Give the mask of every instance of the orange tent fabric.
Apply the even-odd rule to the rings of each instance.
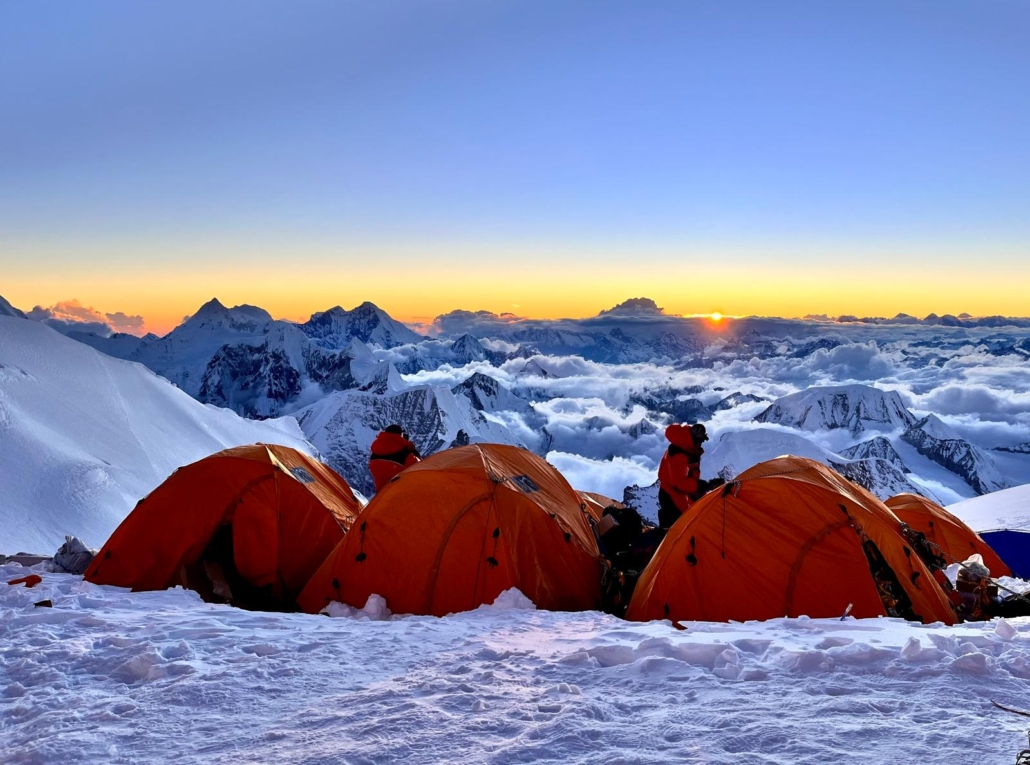
[[[595,521],[599,521],[601,518],[605,509],[610,506],[615,506],[621,508],[626,507],[622,502],[598,493],[576,490],[579,496],[583,507]]]
[[[943,552],[949,563],[965,561],[972,554],[979,553],[993,576],[1011,576],[1011,570],[985,541],[964,523],[941,506],[922,496],[910,493],[903,493],[888,499],[885,504],[905,523],[915,530],[921,532]]]
[[[137,504],[100,551],[84,575],[89,582],[157,591],[183,583],[183,566],[197,563],[220,528],[231,526],[233,564],[245,581],[289,605],[343,536],[362,507],[345,480],[328,467],[295,450],[283,446],[258,444],[228,449],[176,470],[167,480]]]
[[[298,601],[303,611],[316,614],[332,600],[362,608],[371,594],[383,596],[392,612],[442,616],[493,602],[500,593],[515,586],[540,608],[559,610],[594,609],[599,604],[602,562],[581,498],[552,466],[523,448],[491,444],[478,444],[442,451],[403,471],[376,495],[362,513],[355,527],[314,575]]]
[[[899,533],[900,522],[876,497],[816,461],[787,456],[756,465],[724,489],[708,493],[674,524],[640,579],[628,608],[627,619],[642,621],[655,619],[728,621],[761,620],[786,616],[834,617],[843,615],[849,603],[856,618],[888,614],[870,562],[879,555],[894,579],[889,595],[901,603],[896,612],[927,622],[955,623],[955,616],[942,590]]]

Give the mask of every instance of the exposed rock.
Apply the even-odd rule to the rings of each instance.
[[[54,555],[52,561],[53,570],[58,573],[66,573],[78,575],[83,575],[98,551],[87,547],[81,540],[73,536],[65,536],[65,542]]]

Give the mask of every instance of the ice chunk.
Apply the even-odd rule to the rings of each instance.
[[[1004,641],[1011,641],[1016,637],[1018,633],[1016,629],[1008,622],[1004,619],[998,619],[995,626],[995,634]]]

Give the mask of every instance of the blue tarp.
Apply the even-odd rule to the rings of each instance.
[[[1015,577],[1026,579],[1030,579],[1030,531],[1014,530],[996,530],[979,533],[984,540],[1012,570]]]

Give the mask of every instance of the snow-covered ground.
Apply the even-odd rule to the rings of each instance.
[[[962,501],[949,506],[948,510],[954,514],[976,531],[984,531],[1004,529],[1030,530],[1030,483]]]
[[[990,701],[1030,707],[1030,619],[942,628],[885,619],[855,621],[781,619],[762,624],[691,624],[680,632],[667,623],[634,624],[596,613],[560,614],[513,608],[521,598],[503,595],[508,608],[490,607],[446,618],[410,617],[387,621],[254,613],[203,603],[190,591],[139,593],[91,585],[72,575],[49,575],[33,590],[0,584],[0,762],[16,765],[58,762],[391,763],[395,762],[824,763],[1008,763],[1026,743],[1027,720],[992,708]],[[0,566],[0,583],[29,572],[18,565]],[[54,608],[32,607],[46,597]]]

